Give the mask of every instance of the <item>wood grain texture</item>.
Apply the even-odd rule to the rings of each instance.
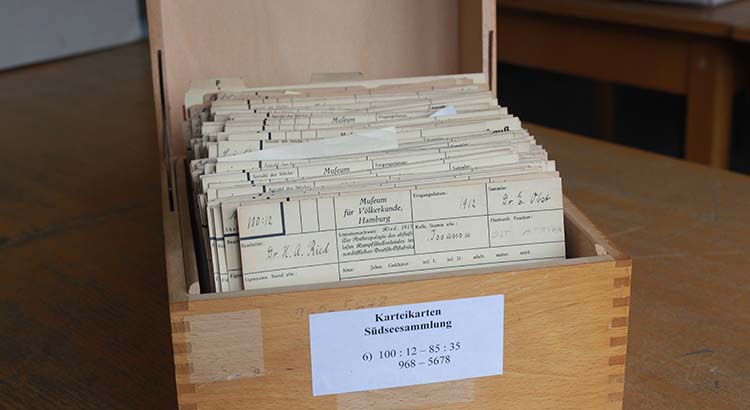
[[[202,1],[149,0],[148,7],[152,64],[156,74],[157,54],[161,49],[171,139],[175,155],[183,150],[182,122],[183,118],[183,98],[191,80],[218,77],[243,77],[249,86],[308,83],[313,73],[342,72],[362,72],[367,79],[387,78],[458,73],[460,67],[459,0],[336,0],[319,0],[299,2],[270,0],[240,1],[224,1],[221,7]],[[491,14],[474,23],[485,32],[494,27],[495,0],[481,0],[482,10]],[[482,47],[481,65],[494,66],[495,56],[485,55],[489,47]],[[160,90],[155,80],[154,97],[159,100]]]
[[[5,108],[0,113],[10,137],[0,153],[8,170],[0,176],[8,195],[0,196],[3,274],[0,357],[0,409],[177,409],[168,314],[190,313],[187,301],[167,306],[159,186],[159,174],[147,45],[140,44],[111,51],[0,74],[0,100]],[[624,387],[624,396],[612,389],[612,400],[624,399],[624,409],[690,410],[743,408],[750,399],[750,344],[750,293],[750,235],[750,190],[749,177],[537,127],[531,129],[562,170],[565,191],[616,244],[633,257],[633,278],[613,278],[613,287],[631,286],[628,338],[610,337],[607,344],[628,344],[627,372],[613,371],[605,377],[608,384]],[[457,386],[455,407],[461,408],[469,386]],[[355,409],[358,402],[341,400],[335,404]],[[171,327],[176,331],[190,329],[178,320]],[[85,172],[96,167],[100,173]]]
[[[459,69],[463,72],[478,72],[482,71],[483,62],[482,39],[482,26],[475,23],[482,20],[482,6],[481,2],[475,1],[466,1],[464,2],[459,2],[458,12],[459,24],[458,22],[459,34]]]
[[[750,177],[641,151],[583,138],[541,127],[528,126],[557,162],[563,176],[565,193],[576,201],[588,216],[633,259],[633,267],[624,409],[738,409],[750,402],[750,382],[746,377],[750,372],[750,318],[747,314],[750,309],[750,234]]]
[[[618,266],[612,259],[591,263],[415,281],[297,292],[188,301],[188,310],[172,314],[173,323],[190,322],[190,331],[174,334],[175,363],[182,369],[193,369],[176,375],[180,405],[208,409],[252,408],[263,409],[292,408],[330,409],[342,401],[358,404],[352,408],[364,409],[402,402],[408,403],[426,395],[430,399],[426,406],[433,409],[471,408],[546,409],[553,403],[556,409],[602,408],[616,409],[622,406],[622,383],[610,383],[610,376],[624,374],[626,344],[611,344],[611,338],[626,339],[628,306],[620,302],[629,295],[629,287],[615,286],[615,279],[630,277],[630,266]],[[311,390],[308,315],[314,313],[479,296],[505,294],[504,375],[470,380],[473,397],[461,401],[438,393],[459,382],[400,388],[398,395],[383,393],[373,395],[369,392],[313,397]],[[238,339],[231,315],[262,316],[262,328],[259,333],[252,326],[241,328],[254,334]],[[225,325],[199,328],[193,322],[205,322],[206,317],[218,318]],[[246,349],[260,338],[263,346],[262,357]],[[235,367],[249,366],[259,360],[264,364],[254,366],[255,372],[238,372]],[[206,381],[205,374],[223,375],[223,380]]]
[[[5,170],[0,176],[4,192],[0,196],[0,357],[0,408],[19,410],[70,409],[92,410],[111,409],[167,409],[176,407],[164,269],[158,161],[147,49],[143,43],[119,49],[0,74],[0,120],[5,123],[0,154]]]

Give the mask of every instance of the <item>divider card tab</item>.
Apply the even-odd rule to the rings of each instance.
[[[316,396],[389,388],[498,375],[503,374],[504,295],[487,296],[366,309],[314,314],[309,315],[312,382],[312,393]]]

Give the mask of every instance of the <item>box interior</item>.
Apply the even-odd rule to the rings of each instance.
[[[165,229],[165,245],[167,249],[168,265],[170,259],[178,259],[179,265],[174,269],[167,269],[170,297],[170,301],[202,300],[305,290],[355,286],[382,283],[411,281],[439,277],[471,275],[491,272],[516,271],[548,266],[579,264],[614,261],[625,257],[568,198],[564,198],[564,218],[566,241],[566,261],[548,261],[520,264],[512,264],[500,267],[471,269],[431,274],[421,274],[352,280],[344,282],[231,292],[201,294],[198,279],[197,256],[188,201],[187,182],[185,169],[186,163],[183,157],[171,162],[174,167],[175,208],[167,214],[181,233],[179,243],[172,243],[171,252]],[[165,225],[169,224],[165,217]]]
[[[362,72],[365,79],[373,79],[481,72],[488,78],[492,89],[496,91],[496,77],[493,69],[496,58],[496,6],[494,0],[352,0],[344,2],[317,0],[302,2],[290,9],[285,3],[272,0],[227,0],[220,8],[209,2],[168,0],[152,0],[147,3],[151,37],[152,67],[163,175],[162,181],[164,230],[170,302],[292,291],[301,287],[211,294],[200,294],[197,267],[202,255],[196,253],[185,167],[184,96],[191,80],[224,77],[242,77],[252,87],[309,82],[321,73]],[[544,262],[495,268],[489,271],[520,270],[555,264],[572,264],[619,259],[620,254],[572,203],[566,199],[565,206],[566,262]],[[376,279],[365,279],[314,287],[353,286],[391,281],[412,281],[435,276],[424,274]],[[478,274],[488,269],[470,270],[434,274],[439,276]]]

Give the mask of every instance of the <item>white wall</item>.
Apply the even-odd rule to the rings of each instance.
[[[146,26],[138,0],[0,0],[0,70],[77,54],[123,44],[146,37]]]

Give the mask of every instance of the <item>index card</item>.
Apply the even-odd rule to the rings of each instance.
[[[410,275],[565,258],[561,182],[553,161],[505,107],[500,107],[481,76],[457,75],[440,77],[362,81],[253,88],[217,87],[198,82],[188,93],[191,105],[186,107],[193,212],[207,266],[203,268],[218,292],[353,280],[372,277]]]
[[[557,258],[564,257],[562,198],[559,178],[550,179],[496,183],[418,187],[314,198],[318,206],[311,209],[300,207],[299,201],[270,201],[238,208],[238,221],[245,289],[337,281],[357,278],[429,271],[433,272],[493,264]],[[317,226],[326,225],[333,228],[302,231],[299,227],[309,220],[315,220]]]
[[[250,153],[220,158],[218,162],[243,161],[288,160],[358,154],[381,151],[392,150],[398,148],[398,141],[395,127],[386,128],[360,132],[345,136],[295,144],[289,144],[276,146],[269,149]]]

